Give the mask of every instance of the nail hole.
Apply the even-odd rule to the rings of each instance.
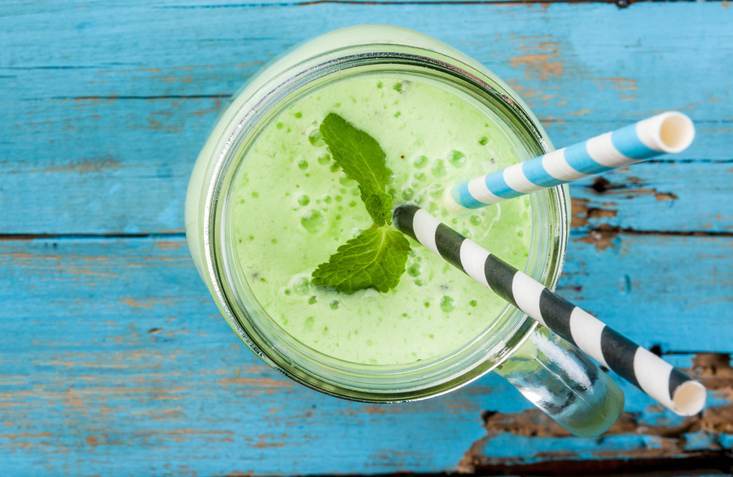
[[[611,188],[611,183],[606,179],[602,177],[596,177],[592,184],[591,188],[598,193],[604,193]]]

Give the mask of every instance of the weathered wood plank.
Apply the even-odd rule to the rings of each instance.
[[[714,423],[729,407],[730,391],[722,383],[712,405],[723,410],[710,413],[709,418],[664,437],[664,430],[684,423],[660,410],[631,386],[626,386],[629,415],[615,434],[594,444],[561,435],[553,426],[538,425],[547,432],[539,438],[527,438],[533,428],[526,412],[530,406],[504,382],[493,376],[443,398],[399,406],[373,406],[331,399],[292,383],[249,354],[221,320],[192,267],[182,238],[144,239],[85,239],[0,241],[0,394],[0,453],[5,474],[139,474],[318,473],[442,471],[454,468],[473,442],[477,443],[462,464],[475,466],[530,464],[540,459],[625,459],[631,456],[694,457],[698,449],[715,448],[730,439],[728,426]],[[731,238],[706,238],[704,247],[698,249],[699,238],[623,236],[599,254],[590,243],[574,242],[561,291],[647,345],[658,343],[666,352],[677,350],[731,352],[731,338],[726,316],[731,300]],[[664,261],[701,278],[694,280],[657,266]],[[485,409],[498,413],[485,432],[480,416]],[[629,270],[631,290],[624,288],[625,279],[617,270]],[[672,356],[683,366],[689,366],[690,355]],[[655,246],[659,259],[648,252]]]
[[[102,233],[181,232],[185,188],[193,161],[224,101],[219,98],[198,99],[124,100],[67,100],[35,103],[36,113],[18,116],[10,146],[0,148],[0,199],[6,212],[0,216],[0,230],[4,233]],[[667,161],[634,166],[628,170],[609,173],[605,177],[612,183],[601,193],[591,188],[594,179],[586,179],[572,188],[572,196],[590,201],[585,206],[600,210],[590,220],[591,225],[606,223],[643,230],[733,231],[733,217],[729,209],[721,206],[731,194],[729,186],[733,178],[733,156],[727,160],[725,143],[731,133],[716,125],[704,123],[699,126],[699,140],[687,154]],[[558,145],[572,143],[597,132],[621,126],[619,121],[592,122],[574,121],[565,123],[547,122],[548,131]],[[36,139],[39,127],[45,131],[41,139]],[[69,112],[60,115],[56,108],[63,108]]]
[[[569,3],[576,4],[588,3],[607,4],[613,4],[620,8],[626,8],[634,4],[641,4],[652,1],[659,3],[674,2],[679,0],[635,0],[631,1],[615,0],[474,0],[267,0],[245,1],[232,0],[214,1],[206,1],[196,0],[189,2],[178,0],[159,0],[153,5],[157,8],[191,10],[201,10],[216,9],[237,10],[268,7],[301,6],[310,6],[324,4],[348,4],[357,5],[364,4],[368,5],[381,4],[409,4],[413,5],[436,4],[479,5],[532,4],[539,3],[548,5]],[[34,1],[10,1],[5,5],[7,12],[16,15],[28,13],[38,13],[39,7]],[[102,0],[85,0],[84,5],[88,7],[103,7],[110,8],[110,5]],[[54,2],[45,0],[43,11],[61,11],[64,9]],[[707,2],[720,2],[725,0],[701,0]],[[129,6],[141,2],[125,2]]]
[[[515,86],[545,120],[556,144],[565,144],[665,108],[681,108],[700,121],[698,142],[681,159],[695,162],[645,165],[628,172],[643,185],[598,198],[581,187],[573,189],[579,198],[591,199],[590,208],[610,210],[601,220],[591,221],[641,230],[731,231],[730,212],[724,208],[731,172],[728,141],[733,113],[726,59],[733,55],[728,11],[717,4],[639,5],[625,12],[603,5],[511,6],[316,5],[297,7],[180,9],[134,2],[104,9],[80,8],[59,15],[53,4],[38,5],[21,16],[12,7],[0,21],[0,123],[5,126],[0,136],[0,198],[4,211],[0,220],[1,233],[108,233],[181,232],[184,185],[193,160],[226,96],[236,90],[261,64],[294,43],[328,29],[360,21],[395,21],[434,34],[477,57]],[[642,25],[653,15],[660,27],[651,31]],[[647,48],[657,43],[669,46],[664,52]],[[629,179],[624,174],[611,176],[612,182]],[[614,37],[625,39],[616,43],[603,40]],[[51,42],[45,31],[55,32]]]
[[[559,117],[590,114],[599,119],[634,119],[662,108],[678,107],[689,111],[701,120],[731,119],[726,73],[721,67],[731,55],[733,34],[728,27],[731,13],[719,3],[666,5],[644,4],[625,11],[603,4],[534,6],[446,5],[318,5],[257,8],[252,7],[183,9],[141,1],[102,8],[78,8],[60,16],[55,8],[36,5],[32,14],[4,16],[0,39],[5,46],[2,62],[5,78],[4,98],[42,99],[51,97],[196,95],[231,93],[262,64],[293,44],[333,28],[360,22],[401,24],[432,34],[471,54],[512,83],[516,83],[527,98],[534,98],[539,115]],[[648,28],[647,18],[655,17],[656,29]],[[169,34],[173,25],[177,35]]]
[[[728,352],[731,345],[717,338],[727,335],[733,300],[733,272],[731,268],[733,240],[729,237],[697,237],[620,234],[608,233],[598,240],[594,235],[581,232],[572,234],[561,284],[561,292],[572,301],[576,300],[603,320],[648,347],[659,346],[664,351],[687,351]]]
[[[731,197],[730,183],[733,178],[733,167],[724,167],[706,161],[689,163],[678,161],[664,161],[641,164],[585,180],[571,186],[573,213],[573,226],[577,232],[609,228],[620,228],[629,232],[649,233],[653,232],[672,233],[729,234],[733,233],[733,215],[726,207],[722,207]]]
[[[221,99],[167,100],[92,100],[38,101],[31,110],[0,113],[14,116],[17,120],[7,139],[11,144],[0,145],[0,201],[5,212],[0,219],[0,230],[5,233],[125,233],[182,231],[186,184],[198,151],[203,144],[221,106]]]

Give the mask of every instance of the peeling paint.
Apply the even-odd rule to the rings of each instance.
[[[594,193],[601,195],[624,195],[628,198],[633,198],[638,196],[653,195],[657,201],[666,201],[677,200],[678,196],[674,193],[670,192],[663,192],[651,187],[639,187],[645,184],[643,179],[635,176],[627,176],[624,183],[613,183],[602,176],[597,176],[594,180],[590,188]]]
[[[620,100],[625,101],[637,100],[636,91],[639,89],[637,80],[635,79],[623,77],[606,77],[597,79],[602,84],[610,84],[614,91],[616,91]]]
[[[277,379],[262,377],[235,377],[231,378],[224,378],[219,380],[218,383],[223,386],[238,385],[243,385],[250,386],[254,388],[289,388],[293,386],[293,382],[284,378],[282,379]]]
[[[177,250],[184,246],[184,242],[179,240],[178,241],[170,240],[161,240],[154,243],[157,249],[164,250]]]
[[[594,207],[589,205],[589,199],[573,198],[572,201],[572,218],[571,227],[579,227],[588,225],[588,222],[595,219],[617,217],[618,211],[609,207],[609,208]]]
[[[560,57],[560,44],[549,36],[543,37],[530,37],[520,36],[519,39],[518,49],[524,54],[517,55],[510,58],[510,65],[514,68],[523,68],[526,79],[538,79],[544,81],[553,78],[559,78],[563,76],[565,69],[564,65]]]
[[[654,416],[664,412],[655,405],[644,414],[625,412],[604,435],[598,438],[598,449],[592,451],[592,456],[602,461],[594,465],[602,466],[604,460],[613,461],[640,458],[650,462],[654,459],[672,459],[698,458],[698,449],[688,450],[688,436],[704,434],[707,438],[702,440],[713,444],[702,449],[706,452],[717,449],[723,452],[725,448],[720,438],[733,432],[733,373],[729,354],[699,353],[694,356],[690,374],[701,380],[708,389],[727,404],[711,405],[698,415],[687,417],[678,421],[655,420]],[[498,465],[522,465],[537,459],[549,461],[582,461],[588,457],[562,447],[562,439],[577,439],[536,408],[515,414],[510,414],[493,411],[484,411],[482,415],[486,436],[473,443],[459,464],[459,469],[464,472],[479,472],[485,468],[494,468]],[[520,459],[487,454],[486,450],[492,440],[508,434],[514,436],[550,439],[557,439],[558,444],[546,451]],[[602,442],[612,440],[616,436],[638,436],[641,440],[636,445],[605,448]],[[710,454],[724,461],[728,458],[723,454]]]
[[[143,301],[130,297],[124,297],[120,299],[120,302],[132,308],[151,308],[155,305],[148,301]]]
[[[607,224],[602,224],[599,226],[590,230],[582,237],[576,239],[576,241],[586,243],[592,244],[597,250],[602,251],[607,249],[613,246],[618,235],[621,229],[618,227],[611,226]]]
[[[42,172],[48,173],[69,172],[73,172],[81,174],[96,172],[106,172],[122,168],[122,163],[110,155],[104,155],[99,157],[81,159],[77,161],[71,161],[62,165],[49,166],[42,169]]]
[[[510,62],[513,67],[525,66],[525,74],[530,77],[534,76],[542,80],[546,80],[552,77],[559,77],[563,75],[564,69],[563,64],[556,60],[558,56],[557,53],[550,53],[546,54],[535,54],[521,55],[513,57]]]

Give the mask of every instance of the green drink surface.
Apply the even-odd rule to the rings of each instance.
[[[329,112],[335,112],[376,139],[387,154],[387,165],[393,172],[392,184],[395,203],[414,202],[520,269],[527,261],[531,228],[529,199],[523,197],[468,213],[450,215],[443,205],[443,191],[452,183],[510,165],[528,157],[526,150],[492,111],[455,88],[419,75],[393,74],[365,74],[335,81],[294,101],[269,122],[245,153],[233,182],[229,211],[235,261],[259,304],[278,325],[298,341],[326,355],[352,362],[381,365],[405,364],[449,354],[472,341],[494,323],[507,303],[414,241],[400,285],[386,294],[369,289],[349,295],[311,285],[310,274],[345,242],[373,223],[360,200],[357,184],[345,176],[332,159],[317,127]]]

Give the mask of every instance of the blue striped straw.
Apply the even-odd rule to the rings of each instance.
[[[679,112],[671,111],[659,114],[622,128],[514,165],[502,170],[455,185],[446,196],[451,208],[478,208],[546,188],[558,185],[667,153],[678,153],[690,146],[695,134],[694,124],[689,117]]]

